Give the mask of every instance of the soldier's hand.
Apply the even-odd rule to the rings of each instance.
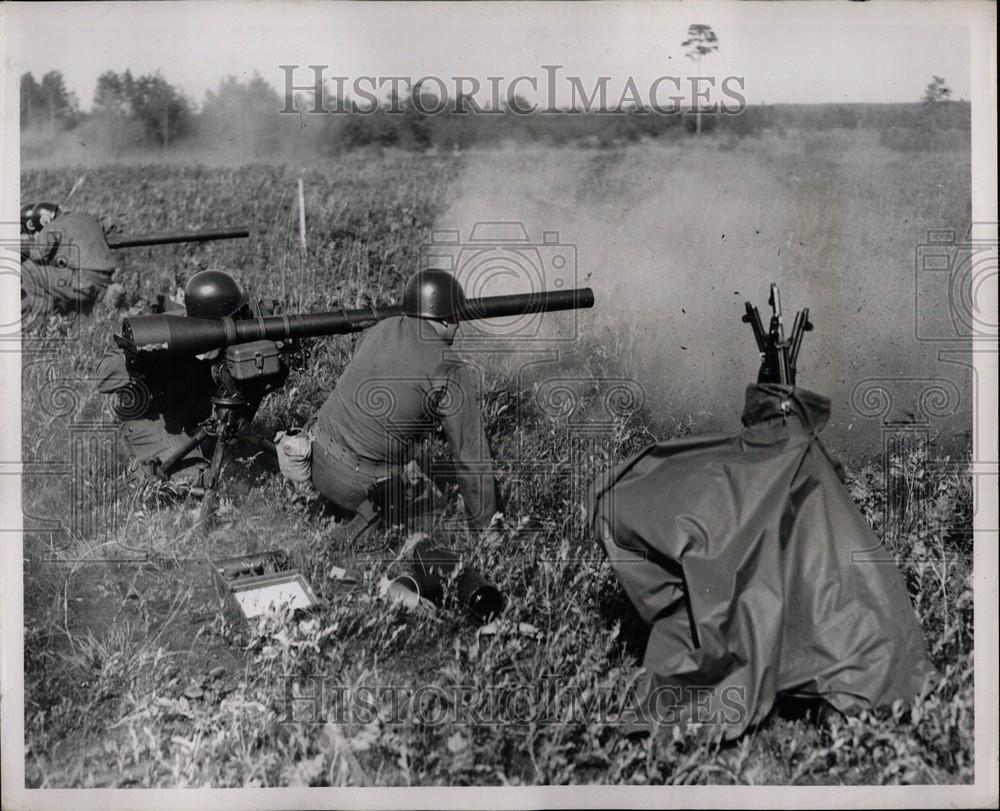
[[[157,458],[153,458],[142,462],[138,471],[139,478],[147,480],[168,481],[169,477],[163,467],[161,461]]]
[[[117,309],[121,306],[124,300],[126,291],[123,285],[117,282],[111,284],[106,291],[103,299],[105,304],[111,308]]]
[[[70,284],[70,289],[76,294],[83,298],[90,299],[96,298],[98,291],[97,287],[93,284],[89,283],[84,283],[81,281],[73,280]]]

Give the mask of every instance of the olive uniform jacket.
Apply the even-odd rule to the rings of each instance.
[[[407,461],[414,442],[433,432],[439,424],[452,448],[454,468],[467,511],[475,524],[486,525],[496,510],[495,483],[491,453],[484,429],[473,371],[454,357],[449,343],[418,318],[398,317],[381,321],[366,331],[360,340],[354,356],[311,425],[315,465],[317,454],[332,454],[348,461],[342,467],[370,477],[387,474]],[[314,467],[314,484],[323,492],[323,482],[317,480]]]
[[[99,363],[97,388],[100,393],[114,396],[113,407],[121,423],[121,435],[126,456],[141,461],[163,458],[188,440],[197,430],[199,423],[211,415],[211,397],[214,391],[210,363],[187,357],[150,361],[137,368],[128,363],[121,350],[115,348],[107,351]]]
[[[55,218],[33,237],[21,237],[21,296],[22,322],[29,322],[35,316],[43,317],[53,311],[68,313],[86,313],[96,304],[109,287],[118,263],[113,251],[108,245],[101,223],[92,215],[74,211]]]

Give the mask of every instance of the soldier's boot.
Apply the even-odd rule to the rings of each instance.
[[[383,528],[381,517],[370,502],[366,501],[359,505],[354,516],[347,523],[337,526],[332,533],[331,539],[335,548],[347,551],[353,551],[365,546],[376,532]]]

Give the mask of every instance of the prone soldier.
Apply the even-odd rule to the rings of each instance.
[[[115,253],[119,249],[155,245],[235,239],[250,236],[247,228],[230,228],[202,231],[185,231],[109,238],[96,216],[82,212],[62,213],[57,205],[45,202],[22,206],[21,214],[21,317],[26,326],[32,318],[55,312],[63,314],[89,314],[102,299],[111,307],[118,307],[124,298],[125,288],[113,278],[119,266]]]
[[[488,525],[496,510],[496,490],[491,453],[484,428],[473,376],[469,368],[450,356],[466,294],[459,283],[449,272],[431,269],[415,273],[405,285],[401,315],[380,321],[365,332],[334,390],[307,427],[312,437],[312,484],[343,513],[371,524],[400,490],[390,484],[398,478],[416,442],[441,427],[451,447],[454,467],[468,516],[476,527]]]
[[[56,312],[65,314],[90,312],[112,286],[113,277],[119,266],[113,251],[108,244],[101,224],[93,215],[81,212],[60,213],[59,207],[51,202],[22,206],[21,217],[21,304],[22,318]]]

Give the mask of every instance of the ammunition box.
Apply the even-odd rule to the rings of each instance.
[[[228,370],[233,379],[239,381],[252,380],[280,375],[283,369],[281,357],[281,351],[274,341],[260,340],[230,346],[225,351],[225,362]]]
[[[283,549],[271,552],[213,561],[213,572],[217,591],[223,606],[224,615],[231,621],[240,622],[266,614],[271,606],[287,605],[295,611],[312,609],[318,605],[319,601],[305,577],[298,571],[289,568],[288,555]]]

